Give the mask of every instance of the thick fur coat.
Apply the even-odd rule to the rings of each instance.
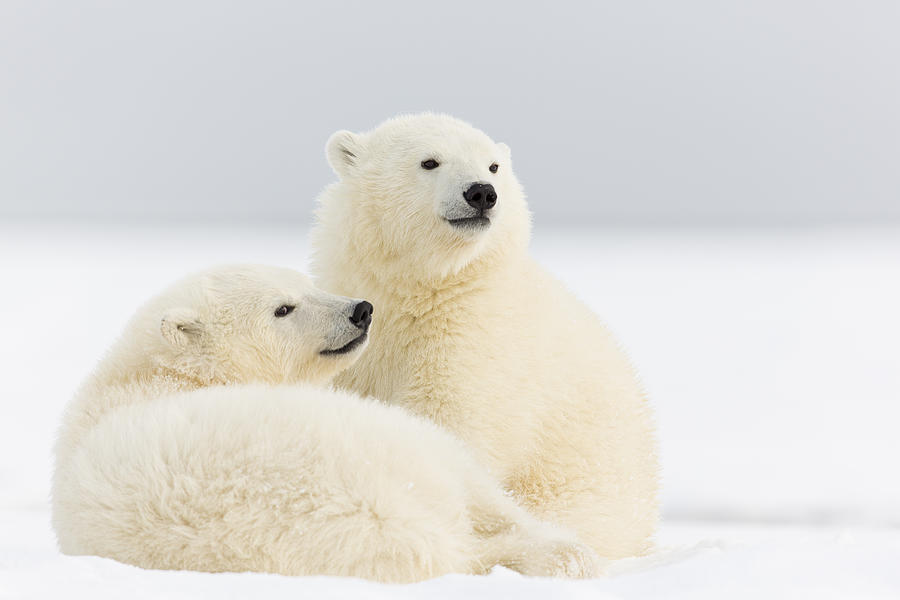
[[[446,116],[426,114],[392,119],[367,133],[338,132],[328,141],[327,156],[339,179],[322,193],[313,236],[313,271],[320,286],[336,293],[367,297],[381,309],[376,325],[379,334],[367,353],[336,380],[339,386],[424,415],[460,437],[513,495],[535,515],[570,528],[602,556],[613,558],[641,554],[650,550],[657,519],[658,464],[651,411],[628,358],[598,318],[529,256],[530,217],[520,185],[512,172],[509,148],[461,121]],[[489,190],[486,199],[475,192]]]
[[[259,571],[295,575],[347,575],[388,582],[410,582],[447,573],[482,573],[498,563],[531,575],[586,576],[596,574],[601,563],[594,552],[563,529],[540,522],[512,501],[458,440],[434,425],[399,408],[318,387],[357,359],[365,345],[367,325],[358,318],[357,301],[319,292],[301,275],[285,269],[243,266],[220,268],[185,279],[142,308],[67,409],[57,445],[53,493],[53,524],[63,553],[93,554],[148,568],[211,571]]]

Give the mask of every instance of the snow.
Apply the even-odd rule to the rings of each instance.
[[[0,543],[0,598],[83,598],[115,600],[153,598],[272,598],[427,598],[431,600],[446,598],[488,599],[571,598],[709,599],[806,598],[896,599],[900,593],[900,533],[866,528],[842,530],[832,528],[686,523],[664,525],[660,541],[670,545],[653,557],[621,561],[613,566],[611,576],[587,581],[569,581],[526,577],[499,567],[486,577],[451,575],[411,585],[382,585],[355,579],[322,577],[295,578],[255,573],[219,574],[144,570],[98,557],[64,557],[56,551],[45,511],[0,511],[0,525],[12,534]]]
[[[900,596],[900,468],[900,436],[895,435],[900,408],[900,229],[888,228],[745,230],[591,229],[535,230],[534,254],[605,318],[627,347],[643,377],[658,416],[664,477],[662,551],[653,557],[616,563],[610,577],[585,583],[530,579],[500,568],[487,577],[450,576],[410,586],[382,586],[350,579],[290,578],[258,574],[207,574],[145,571],[94,557],[59,556],[48,523],[50,448],[62,407],[139,303],[184,272],[218,263],[255,261],[305,268],[308,251],[303,225],[77,224],[0,223],[0,270],[4,278],[0,309],[4,319],[0,352],[5,388],[0,412],[0,598],[241,597],[465,597],[718,598],[768,597],[875,598]]]

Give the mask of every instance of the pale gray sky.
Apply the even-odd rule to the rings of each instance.
[[[317,2],[53,2],[5,0],[0,4],[0,216],[307,219],[320,188],[333,179],[322,150],[329,133],[340,128],[365,129],[396,113],[431,109],[462,117],[513,148],[514,165],[539,220],[547,222],[610,223],[766,223],[900,220],[900,3],[894,1],[598,2]]]

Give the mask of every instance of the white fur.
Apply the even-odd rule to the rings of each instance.
[[[597,573],[597,556],[563,530],[538,522],[508,498],[454,437],[403,410],[303,382],[325,382],[356,359],[362,347],[348,354],[322,356],[319,351],[340,347],[360,333],[348,318],[356,301],[319,292],[301,275],[285,269],[245,266],[220,268],[183,280],[143,307],[67,409],[57,446],[53,493],[53,523],[63,553],[105,556],[145,568],[273,572],[292,575],[347,575],[392,582],[414,581],[450,572],[481,573],[498,563],[528,574],[582,576]],[[297,306],[289,316],[277,319],[273,312],[284,303]]]
[[[327,155],[340,180],[323,191],[313,238],[315,275],[321,287],[337,293],[364,295],[380,309],[375,322],[379,334],[364,357],[336,380],[339,386],[398,405],[429,418],[463,438],[508,489],[537,516],[572,528],[604,557],[639,555],[650,550],[657,519],[657,456],[651,412],[630,363],[614,339],[593,313],[527,255],[531,219],[520,186],[512,172],[509,148],[459,120],[440,115],[425,114],[395,118],[364,134],[336,133],[328,142]],[[461,194],[474,182],[492,183],[498,194],[497,205],[487,213],[492,224],[484,229],[457,229],[446,220],[456,214],[472,214]],[[435,170],[423,170],[421,162],[435,158],[441,165]],[[495,174],[488,169],[493,162],[500,166]]]

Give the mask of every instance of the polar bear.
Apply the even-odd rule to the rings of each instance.
[[[312,236],[314,275],[319,286],[332,292],[369,298],[381,308],[380,335],[363,357],[336,380],[337,385],[425,416],[458,435],[513,495],[537,516],[573,529],[603,557],[616,558],[649,552],[658,517],[658,463],[652,414],[629,360],[597,317],[529,256],[530,215],[519,184],[511,169],[510,148],[459,120],[443,115],[423,114],[393,118],[367,133],[336,132],[327,142],[326,155],[339,180],[321,194]]]
[[[222,571],[259,571],[295,575],[348,575],[388,582],[408,582],[452,572],[482,573],[498,563],[530,575],[591,576],[602,565],[596,554],[567,531],[539,522],[507,496],[458,440],[427,421],[398,408],[319,387],[356,360],[366,343],[373,310],[369,303],[322,293],[295,271],[259,266],[229,266],[204,272],[180,282],[141,309],[66,410],[57,446],[52,498],[54,527],[63,553],[100,555],[147,568]]]

